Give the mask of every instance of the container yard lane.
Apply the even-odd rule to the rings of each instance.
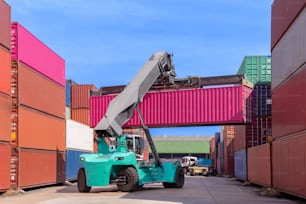
[[[0,204],[22,204],[26,203],[37,204],[61,204],[65,203],[82,204],[108,204],[112,203],[121,204],[129,203],[138,204],[168,204],[176,203],[193,204],[237,204],[241,203],[256,204],[260,203],[279,204],[288,204],[301,203],[301,200],[293,199],[289,199],[283,196],[273,197],[260,196],[261,188],[250,186],[246,186],[232,178],[216,177],[208,177],[196,176],[192,177],[186,176],[185,185],[183,189],[164,189],[161,184],[155,184],[145,185],[141,190],[131,193],[125,193],[118,191],[116,185],[100,188],[93,188],[90,193],[79,193],[77,189],[76,183],[68,186],[57,186],[42,188],[25,192],[17,195],[7,195],[5,194],[0,197]]]

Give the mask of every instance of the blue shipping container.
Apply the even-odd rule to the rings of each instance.
[[[66,150],[66,180],[75,180],[77,179],[78,169],[82,167],[79,159],[80,155],[86,153],[90,153],[90,152],[75,150]]]
[[[238,151],[234,153],[234,161],[235,171],[234,173],[236,178],[246,181],[247,179],[247,153],[246,149],[244,149],[239,151]]]
[[[72,80],[66,80],[66,105],[67,107],[71,107],[71,88],[73,84],[78,84],[76,83]]]

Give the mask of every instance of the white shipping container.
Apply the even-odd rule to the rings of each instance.
[[[87,151],[93,151],[94,141],[93,133],[93,129],[88,126],[72,120],[66,120],[66,149],[71,149]]]
[[[306,61],[306,31],[305,27],[306,23],[306,7],[300,14],[281,39],[277,44],[272,51],[272,90],[274,90],[292,74],[300,68]]]
[[[71,111],[70,107],[67,107],[66,105],[66,120],[71,120]]]

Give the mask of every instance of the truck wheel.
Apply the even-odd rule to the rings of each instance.
[[[163,182],[163,186],[166,188],[182,188],[184,184],[185,177],[184,173],[184,169],[181,167],[179,167],[176,171],[176,182],[174,183]]]
[[[84,168],[80,168],[78,172],[77,181],[78,181],[77,184],[79,192],[86,193],[84,192],[88,192],[92,189],[91,188],[90,186],[87,186],[86,180],[86,176]]]
[[[126,178],[126,183],[124,184],[117,184],[118,189],[123,192],[131,192],[137,189],[139,180],[138,175],[138,174],[135,168],[131,167],[129,167],[124,169],[123,169],[120,171],[118,173],[119,176],[125,176]]]

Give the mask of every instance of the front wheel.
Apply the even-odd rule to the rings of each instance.
[[[120,191],[127,192],[131,192],[136,190],[138,186],[139,180],[138,174],[135,168],[131,167],[126,167],[128,168],[123,169],[118,172],[118,176],[124,176],[125,178],[126,179],[124,184],[117,184],[117,186]]]
[[[176,179],[175,183],[173,183],[163,182],[163,186],[166,188],[182,188],[184,184],[185,177],[184,172],[184,168],[180,167],[176,170],[176,174],[175,177],[176,175],[175,181]]]
[[[77,181],[78,181],[77,184],[79,192],[85,193],[90,191],[91,189],[90,185],[89,187],[88,185],[87,187],[86,176],[84,168],[80,168],[78,172]]]

